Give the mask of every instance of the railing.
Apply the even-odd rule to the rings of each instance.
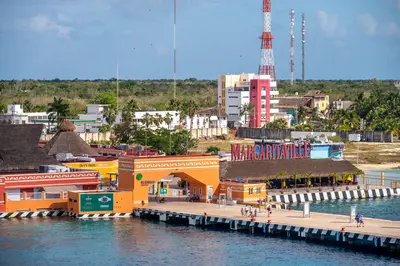
[[[52,200],[63,199],[67,199],[67,193],[68,192],[65,191],[61,192],[31,192],[11,193],[7,193],[7,200],[10,201],[34,200]]]

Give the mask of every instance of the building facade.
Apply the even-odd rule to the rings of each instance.
[[[321,91],[317,90],[310,90],[312,91],[308,91],[304,96],[306,98],[312,99],[311,100],[311,108],[318,108],[316,109],[320,112],[325,112],[329,107],[330,102],[329,101],[329,95],[328,95]]]
[[[23,110],[23,106],[19,104],[9,104],[7,108],[7,113],[3,114],[0,114],[0,123],[7,124],[34,124],[34,120],[42,120],[40,119],[47,120],[49,115],[45,112],[35,112],[25,113]]]
[[[218,105],[221,111],[227,114],[228,125],[231,127],[247,126],[254,127],[261,127],[267,123],[272,122],[274,119],[283,117],[279,114],[279,110],[276,106],[280,101],[276,98],[279,94],[277,88],[276,81],[272,81],[269,75],[258,75],[251,73],[242,73],[237,75],[220,75],[218,82]],[[254,107],[251,110],[245,111],[249,104]]]

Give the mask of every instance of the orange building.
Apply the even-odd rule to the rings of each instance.
[[[228,201],[235,201],[242,204],[249,203],[253,203],[257,202],[266,198],[266,187],[265,183],[243,183],[235,182],[226,181],[222,182],[221,181],[219,195],[225,195],[224,198]]]
[[[6,174],[0,175],[0,211],[5,211],[9,212],[18,211],[31,211],[55,209],[67,210],[67,191],[73,189],[95,189],[99,183],[98,172],[94,171],[81,171],[77,172],[47,173],[12,174]]]
[[[168,175],[173,175],[181,178],[191,185],[189,187],[191,194],[195,194],[199,196],[201,202],[209,202],[218,200],[219,183],[219,156],[162,156],[164,157],[134,158],[125,157],[119,159],[119,190],[133,191],[133,202],[134,206],[141,206],[142,200],[146,206],[148,203],[148,193],[149,187]]]

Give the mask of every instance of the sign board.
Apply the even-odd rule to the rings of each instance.
[[[113,193],[101,193],[99,194],[80,194],[80,211],[83,212],[109,211],[113,211],[114,207],[114,202]]]
[[[310,216],[310,204],[309,202],[305,202],[304,204],[303,211],[303,217],[305,218],[309,218]]]
[[[350,223],[353,223],[355,220],[356,215],[357,211],[357,207],[356,205],[352,205],[350,211]]]
[[[231,161],[256,160],[274,160],[289,159],[310,158],[311,150],[311,145],[307,142],[302,143],[289,143],[279,144],[281,143],[273,144],[257,144],[253,146],[251,145],[231,144]]]
[[[152,185],[156,182],[154,181],[146,180],[148,181],[141,181],[141,185],[143,186],[147,186]]]

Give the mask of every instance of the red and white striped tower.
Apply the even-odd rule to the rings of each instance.
[[[276,80],[276,76],[275,69],[274,59],[272,47],[272,43],[273,37],[271,33],[271,0],[263,0],[263,10],[264,24],[263,33],[261,37],[261,59],[258,72],[259,75],[270,75],[271,80]]]

